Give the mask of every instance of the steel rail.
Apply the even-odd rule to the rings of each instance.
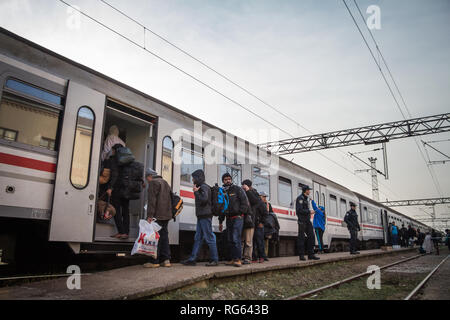
[[[304,298],[316,293],[332,288],[333,288],[352,281],[372,274],[377,270],[373,270],[375,271],[361,273],[344,279],[312,290],[293,296],[287,298],[284,300],[296,300]],[[403,263],[420,257],[424,255],[422,254],[421,254],[411,257],[380,267],[379,270],[380,270],[391,267],[395,265]]]
[[[448,254],[447,257],[446,257],[433,269],[422,281],[404,300],[410,300],[425,284],[431,277],[439,268],[448,258],[449,256]]]

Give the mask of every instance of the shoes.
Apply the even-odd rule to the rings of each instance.
[[[260,258],[258,262],[261,263],[263,263],[265,261],[264,258]]]
[[[258,260],[252,260],[251,263],[258,263]]]
[[[306,259],[303,255],[299,257],[299,260],[304,261],[306,261]]]
[[[125,240],[129,238],[128,234],[122,234],[121,236],[120,234],[120,239],[121,239]]]
[[[159,268],[160,266],[160,264],[146,263],[142,266],[145,268]]]
[[[360,254],[360,252],[356,251],[352,252],[349,253],[351,254]]]
[[[248,260],[248,259],[244,259],[242,263],[243,265],[247,265],[252,263]]]
[[[225,263],[225,265],[230,266],[232,266],[234,264],[234,260],[232,260],[230,261]]]
[[[242,267],[242,264],[240,260],[238,260],[240,259],[236,260],[233,262],[233,266],[238,267]]]
[[[187,266],[196,266],[196,262],[191,260],[183,260],[185,261],[181,261],[180,263]]]
[[[162,264],[161,262],[161,266],[164,267],[171,267],[170,261],[169,260],[165,260]]]
[[[118,238],[118,239],[123,235],[119,233],[118,233],[114,235],[109,236],[112,238]]]
[[[267,257],[265,259],[264,257],[264,261],[268,262],[269,260]]]
[[[210,267],[216,266],[220,265],[218,263],[218,261],[210,261],[209,263],[205,264],[205,266]]]
[[[308,255],[308,260],[320,260],[320,258],[314,255],[310,255],[309,257]]]

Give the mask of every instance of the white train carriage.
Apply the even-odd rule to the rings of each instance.
[[[2,227],[17,220],[34,222],[38,220],[48,222],[48,241],[66,243],[77,253],[98,250],[110,252],[128,250],[137,236],[138,221],[145,216],[146,192],[142,193],[141,199],[130,202],[130,238],[126,241],[109,237],[115,232],[114,222],[98,222],[96,218],[96,206],[102,144],[110,126],[116,124],[121,130],[120,135],[137,159],[147,168],[155,168],[184,199],[185,209],[176,221],[169,223],[170,243],[185,253],[190,250],[196,223],[190,173],[199,168],[204,168],[208,184],[220,183],[223,172],[230,172],[238,185],[245,179],[251,179],[258,190],[267,192],[279,220],[281,240],[277,255],[295,255],[297,231],[297,220],[294,203],[305,183],[313,188],[312,198],[327,209],[327,227],[324,236],[325,247],[332,250],[345,249],[348,243],[349,234],[343,220],[351,202],[359,204],[362,229],[358,239],[362,242],[378,242],[386,237],[384,219],[407,219],[392,210],[385,208],[373,201],[283,158],[279,158],[279,171],[270,174],[268,168],[259,162],[261,154],[255,145],[238,138],[224,146],[224,164],[207,164],[204,159],[204,151],[207,146],[201,139],[183,140],[180,151],[182,158],[193,159],[193,165],[178,164],[173,161],[175,150],[173,133],[180,129],[202,135],[210,129],[217,129],[225,135],[225,131],[203,122],[201,133],[194,131],[196,118],[163,102],[17,36],[0,27],[0,219]],[[11,231],[0,228],[0,246],[11,248],[16,235],[9,237]],[[214,219],[213,229],[218,232],[218,221]]]

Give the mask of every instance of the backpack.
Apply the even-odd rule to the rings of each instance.
[[[172,209],[172,216],[174,221],[176,221],[176,217],[180,214],[183,208],[183,201],[181,197],[175,193],[171,191]]]
[[[135,161],[133,161],[128,164],[120,168],[119,178],[121,183],[120,192],[121,197],[130,200],[136,200],[140,198],[141,193],[143,189],[143,182],[144,168],[143,164]]]
[[[123,166],[129,164],[134,161],[135,161],[135,158],[130,149],[125,147],[121,147],[116,150],[117,155],[117,159],[119,166]]]
[[[211,208],[213,216],[223,216],[226,214],[229,204],[229,197],[227,193],[223,190],[223,188],[218,186],[218,184],[215,184],[215,186],[211,187]]]

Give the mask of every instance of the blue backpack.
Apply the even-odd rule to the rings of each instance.
[[[226,213],[228,209],[229,203],[229,198],[228,193],[224,192],[223,188],[218,186],[218,184],[215,184],[215,186],[211,187],[211,204],[212,214],[215,216],[224,216]]]

